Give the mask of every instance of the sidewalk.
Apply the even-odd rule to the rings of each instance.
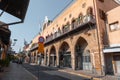
[[[29,72],[24,69],[20,64],[12,63],[11,63],[8,69],[7,67],[4,71],[5,72],[0,73],[0,80],[37,80],[37,78]]]
[[[76,75],[88,78],[95,80],[118,80],[117,77],[117,76],[108,75],[104,76],[99,75],[94,73],[95,74],[88,72],[87,72],[80,70],[75,71],[71,69],[59,69],[58,71],[64,72]]]
[[[65,72],[67,73],[76,75],[88,78],[92,79],[91,80],[120,80],[120,76],[119,79],[118,78],[117,76],[108,75],[104,76],[99,75],[96,73],[92,73],[88,71],[88,72],[81,70],[75,70],[77,71],[70,69],[72,68],[64,68],[60,69],[62,68],[50,67],[46,66],[46,67],[54,69],[58,69],[58,71]],[[45,67],[45,66],[44,65],[44,67]]]

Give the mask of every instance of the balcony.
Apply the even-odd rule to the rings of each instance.
[[[62,30],[64,31],[60,31],[56,32],[52,35],[51,35],[46,39],[45,44],[46,45],[51,43],[55,41],[57,41],[63,38],[67,37],[67,35],[70,35],[85,29],[89,27],[90,25],[94,25],[95,24],[95,20],[94,16],[90,15],[86,15],[85,17],[84,15],[80,21],[78,18],[72,23],[71,24],[71,30],[70,27],[66,27]]]

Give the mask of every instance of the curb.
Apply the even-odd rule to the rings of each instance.
[[[38,78],[30,72],[23,67],[24,70],[33,77],[37,80],[38,80]]]
[[[57,71],[64,72],[76,75],[81,76],[87,78],[93,78],[91,76],[83,75],[85,74],[80,74],[72,72],[70,72],[63,70],[59,70]]]
[[[69,72],[65,70],[57,70],[61,72],[65,72],[71,74],[72,74],[83,77],[87,78],[94,80],[102,80],[99,78],[94,78],[92,79],[92,77],[87,75],[75,73],[76,72]]]

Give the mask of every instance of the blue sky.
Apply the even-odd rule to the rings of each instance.
[[[43,20],[44,22],[44,17],[47,16],[49,16],[47,17],[51,20],[53,20],[55,16],[61,12],[61,10],[62,10],[73,0],[30,0],[30,1],[26,15],[24,22],[24,23],[14,25],[10,26],[11,34],[11,39],[13,42],[13,39],[17,39],[17,41],[15,45],[16,46],[12,46],[15,51],[18,52],[21,47],[21,50],[24,44],[24,38],[29,44],[30,42],[39,32],[40,28],[39,24],[42,24]],[[0,20],[6,22],[4,21],[8,22],[13,20],[13,19],[10,15],[3,15],[6,17],[0,18]],[[16,19],[14,19],[14,20],[18,20]]]

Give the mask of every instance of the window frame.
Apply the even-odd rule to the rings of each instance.
[[[109,24],[109,29],[111,32],[115,31],[120,30],[120,26],[118,21],[116,21],[114,22]],[[117,26],[117,28],[113,29],[111,29],[112,24],[113,25],[118,25]],[[115,27],[116,27],[116,26],[115,26]]]

